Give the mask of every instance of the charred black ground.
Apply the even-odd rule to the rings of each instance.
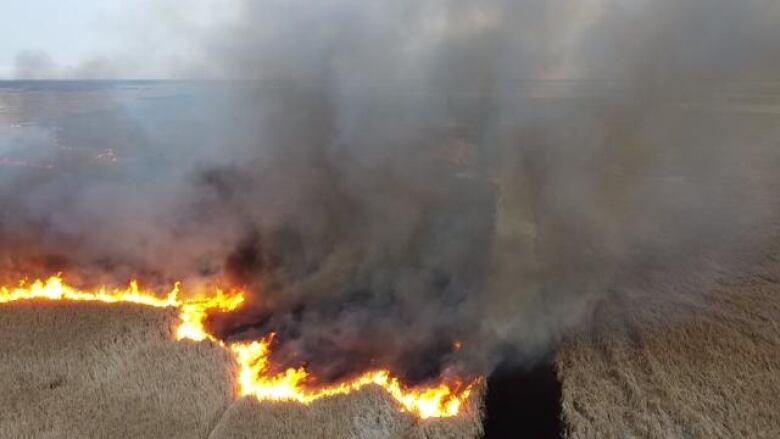
[[[207,320],[208,330],[222,340],[239,341],[255,340],[274,333],[274,352],[271,356],[274,371],[281,372],[288,368],[306,367],[320,383],[333,383],[354,378],[370,369],[387,368],[409,385],[421,385],[437,379],[449,372],[463,377],[478,376],[477,372],[458,369],[454,360],[460,348],[455,337],[442,331],[426,335],[425,342],[408,342],[402,349],[395,345],[400,343],[392,338],[392,328],[386,327],[384,331],[379,331],[366,322],[363,342],[353,336],[342,345],[334,343],[334,334],[326,334],[310,341],[300,339],[300,319],[307,309],[303,304],[291,309],[285,318],[275,318],[268,314],[259,314],[253,309],[240,310],[234,313],[216,313]],[[333,316],[337,317],[340,311],[332,308]],[[385,352],[383,357],[382,347],[393,347]]]
[[[552,439],[562,438],[561,409],[561,385],[557,378],[552,360],[548,358],[530,368],[507,364],[501,365],[488,379],[488,388],[486,398],[485,439],[519,438]]]

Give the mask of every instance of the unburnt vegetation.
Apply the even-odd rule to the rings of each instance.
[[[427,439],[442,438],[462,439],[482,437],[481,412],[481,397],[472,398],[472,403],[459,417],[418,421],[415,417],[398,411],[395,404],[384,391],[377,387],[369,386],[353,394],[319,400],[308,406],[292,403],[281,403],[259,402],[250,398],[241,399],[230,407],[212,433],[209,439],[222,439],[268,437],[284,439],[303,438],[369,438]]]
[[[177,316],[167,311],[126,305],[117,305],[26,303],[0,307],[0,401],[0,438],[191,438],[206,437],[233,399],[233,379],[229,369],[230,357],[221,349],[209,343],[180,343],[173,340],[171,329]]]
[[[696,438],[780,438],[780,412],[777,405],[780,391],[780,258],[777,252],[744,273],[726,275],[711,285],[705,293],[692,294],[691,289],[702,288],[672,277],[658,285],[655,300],[643,294],[605,303],[598,312],[599,327],[595,332],[570,338],[561,349],[557,365],[559,377],[562,382],[562,411],[568,438],[620,437],[663,438],[675,437]]]

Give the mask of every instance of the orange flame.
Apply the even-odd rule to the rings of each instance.
[[[305,384],[310,374],[303,368],[290,368],[277,375],[268,375],[270,349],[273,339],[272,335],[262,340],[249,343],[236,343],[230,346],[236,357],[239,367],[239,390],[242,395],[255,397],[260,400],[280,400],[295,401],[306,404],[324,397],[347,394],[367,385],[374,384],[384,388],[405,410],[424,418],[457,416],[462,404],[469,398],[473,384],[464,387],[458,383],[453,383],[454,390],[444,383],[429,387],[407,389],[386,370],[369,371],[347,382],[310,390]]]
[[[130,303],[159,308],[173,307],[179,311],[179,322],[176,331],[176,339],[197,341],[210,340],[229,350],[234,355],[238,368],[238,394],[268,401],[294,401],[304,404],[329,396],[347,394],[372,383],[383,388],[400,404],[401,408],[421,418],[431,418],[457,416],[478,381],[465,385],[458,380],[424,387],[407,388],[387,370],[369,371],[347,382],[315,388],[305,386],[311,375],[303,368],[290,368],[277,375],[270,374],[270,358],[273,334],[259,341],[249,342],[224,343],[208,332],[204,324],[209,313],[215,311],[229,312],[238,309],[245,301],[245,295],[239,291],[228,293],[218,289],[214,295],[203,298],[183,299],[179,296],[180,288],[178,284],[165,296],[159,296],[152,292],[141,290],[134,280],[125,290],[101,288],[94,291],[82,291],[67,285],[58,275],[45,281],[38,280],[30,284],[21,283],[17,288],[0,287],[0,304],[32,300],[101,302],[110,304],[121,303]]]

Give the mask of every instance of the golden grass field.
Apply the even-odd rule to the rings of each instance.
[[[557,364],[558,374],[562,384],[562,412],[568,438],[780,438],[780,256],[776,251],[762,262],[742,273],[728,274],[718,279],[705,292],[691,294],[692,285],[672,279],[667,280],[668,290],[659,301],[645,295],[605,303],[597,316],[600,326],[596,332],[570,338],[560,351]]]
[[[232,358],[221,348],[210,342],[176,342],[173,337],[176,315],[170,311],[131,305],[116,305],[57,303],[18,303],[0,307],[0,419],[0,438],[210,438],[472,438],[481,436],[481,397],[475,397],[466,412],[456,419],[418,421],[412,416],[400,412],[394,402],[379,388],[366,388],[353,394],[321,400],[307,407],[293,403],[261,403],[247,398],[235,400]]]

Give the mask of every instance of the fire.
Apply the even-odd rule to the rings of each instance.
[[[305,368],[290,368],[275,376],[268,376],[269,362],[273,335],[262,340],[249,343],[237,343],[229,346],[235,354],[239,365],[239,390],[242,395],[255,397],[260,400],[280,400],[295,401],[306,404],[324,397],[347,394],[369,384],[374,384],[383,388],[407,411],[424,418],[456,416],[464,402],[470,396],[473,384],[464,387],[461,383],[443,384],[421,388],[407,389],[386,370],[369,371],[356,378],[344,383],[309,390],[306,385],[309,375]]]
[[[462,342],[458,340],[457,340],[453,342],[453,350],[455,350],[457,352],[461,350],[463,346]]]
[[[204,323],[209,313],[216,310],[227,312],[237,309],[245,300],[243,293],[226,294],[221,290],[217,290],[216,295],[204,299],[179,302],[178,306],[179,310],[179,325],[176,331],[176,336],[178,340],[187,339],[197,341],[202,341],[207,339],[223,344],[205,330]]]
[[[245,301],[244,293],[237,291],[227,293],[217,289],[214,294],[203,298],[181,298],[178,283],[164,296],[140,289],[135,280],[125,289],[100,288],[94,291],[82,291],[67,285],[60,276],[54,276],[45,281],[37,280],[29,284],[23,283],[14,288],[0,287],[0,304],[22,301],[37,300],[78,302],[129,303],[158,308],[177,308],[179,315],[179,321],[175,333],[176,340],[189,340],[197,342],[208,340],[223,347],[233,354],[237,363],[238,395],[252,397],[262,401],[293,401],[306,404],[325,397],[347,394],[371,384],[380,386],[397,401],[402,409],[424,419],[456,416],[473,391],[476,381],[469,384],[454,380],[429,386],[409,388],[405,386],[387,370],[370,371],[346,382],[326,386],[312,387],[307,385],[311,380],[310,374],[303,368],[290,368],[276,375],[270,373],[270,358],[274,335],[270,335],[258,341],[224,343],[206,330],[205,321],[209,314],[216,311],[229,312],[238,309]]]
[[[161,297],[140,290],[136,281],[131,282],[128,288],[124,290],[110,290],[102,288],[92,292],[81,291],[66,285],[60,277],[56,276],[44,281],[38,280],[29,285],[22,283],[15,288],[0,287],[0,304],[29,300],[72,301],[83,301],[109,303],[130,303],[161,308],[179,306],[177,285],[167,296]]]
[[[28,285],[23,283],[14,288],[0,287],[0,304],[28,300],[68,301],[73,302],[96,302],[112,304],[121,303],[129,303],[160,308],[172,307],[179,309],[179,324],[176,330],[176,340],[188,339],[198,341],[208,339],[217,340],[205,330],[204,323],[208,313],[215,310],[230,311],[237,309],[244,302],[244,295],[239,292],[227,294],[220,290],[213,296],[202,299],[191,299],[183,300],[179,298],[180,287],[177,283],[167,295],[161,297],[152,292],[140,290],[137,281],[132,281],[125,290],[101,288],[92,292],[78,290],[65,284],[60,276],[54,276],[45,281],[37,280]]]

